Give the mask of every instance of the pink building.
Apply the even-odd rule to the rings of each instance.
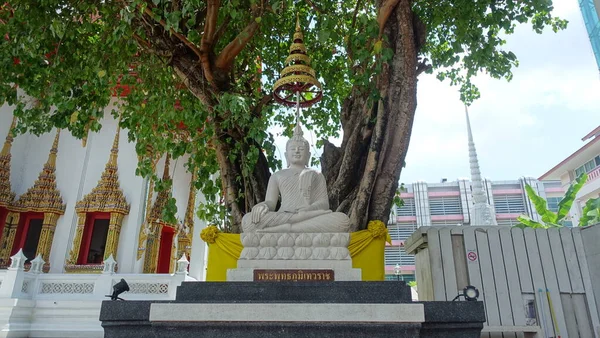
[[[404,242],[419,226],[470,225],[483,225],[473,223],[472,181],[465,179],[460,179],[452,182],[434,183],[417,182],[406,186],[406,191],[400,195],[404,202],[404,206],[394,209],[388,223],[388,230],[392,238],[392,245],[387,245],[385,254],[386,260],[386,279],[394,279],[399,278],[407,281],[414,280],[414,256],[406,254],[403,247]],[[522,177],[516,180],[504,181],[497,181],[483,180],[483,189],[488,202],[493,208],[495,215],[495,219],[498,225],[510,226],[518,224],[517,217],[524,214],[528,215],[535,220],[540,218],[527,196],[524,189],[525,184],[529,184],[537,191],[539,195],[546,199],[550,208],[556,210],[558,204],[564,193],[560,181],[539,181],[535,179]],[[395,270],[397,263],[400,268],[400,276],[395,276]]]
[[[600,125],[582,138],[584,145],[540,177],[539,180],[545,182],[559,180],[565,192],[574,179],[583,173],[588,173],[588,180],[579,192],[570,212],[571,218],[574,224],[578,223],[583,208],[588,199],[595,198],[600,196]]]

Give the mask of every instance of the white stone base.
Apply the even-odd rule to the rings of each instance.
[[[334,270],[334,281],[361,281],[361,269],[345,268],[337,268],[323,267],[319,269],[328,270]],[[254,281],[254,272],[255,268],[239,268],[237,269],[228,269],[227,274],[227,281]],[[320,268],[312,267],[307,267],[289,266],[284,268],[274,268],[272,267],[267,269],[306,269],[317,270]],[[265,269],[264,267],[259,269]]]
[[[349,233],[241,233],[241,241],[244,247],[237,264],[237,269],[229,269],[227,273],[227,281],[253,281],[254,269],[279,270],[299,269],[310,270],[334,270],[334,281],[361,281],[361,269],[352,269],[352,262],[348,248],[350,237]]]
[[[320,303],[292,304],[284,303],[254,304],[216,304],[212,303],[200,304],[151,304],[149,320],[153,322],[168,322],[173,321],[182,322],[323,322],[372,323],[424,323],[424,309],[423,304],[350,304]]]
[[[238,260],[237,268],[272,269],[352,269],[352,260]]]

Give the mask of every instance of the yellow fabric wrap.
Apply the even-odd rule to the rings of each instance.
[[[351,255],[353,268],[358,268],[362,270],[362,280],[367,281],[377,281],[384,280],[385,273],[384,269],[385,263],[384,263],[385,241],[391,243],[391,239],[386,228],[384,223],[380,221],[370,221],[366,230],[358,231],[350,234],[349,250]],[[220,233],[215,226],[210,226],[202,230],[201,237],[209,245],[207,267],[206,281],[226,281],[226,273],[228,269],[233,269],[237,268],[237,262],[243,248],[241,243],[239,234]]]

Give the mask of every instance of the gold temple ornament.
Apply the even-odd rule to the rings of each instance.
[[[118,169],[118,159],[120,132],[120,126],[117,126],[117,130],[110,153],[109,158],[101,177],[96,186],[81,201],[77,202],[75,209],[78,217],[77,227],[72,249],[65,267],[68,273],[78,269],[72,267],[78,263],[83,233],[86,225],[86,218],[89,213],[101,212],[110,214],[109,226],[105,248],[103,256],[103,261],[111,255],[116,259],[120,232],[124,216],[129,214],[130,206],[125,197],[123,191],[120,187]]]
[[[5,264],[8,260],[13,247],[20,218],[20,213],[34,212],[43,214],[42,230],[41,231],[38,244],[35,255],[42,254],[42,258],[47,262],[49,261],[49,256],[54,236],[54,232],[59,216],[63,215],[66,208],[56,183],[56,161],[58,150],[60,135],[60,128],[55,137],[49,153],[48,159],[33,186],[26,191],[16,202],[12,203],[8,206],[9,214],[5,227],[6,233],[2,241],[0,255],[0,263]],[[27,257],[31,259],[34,257]]]
[[[273,89],[273,94],[276,101],[283,105],[290,107],[296,106],[297,109],[309,107],[318,102],[322,99],[323,94],[321,85],[317,78],[314,70],[311,66],[311,59],[307,54],[307,50],[304,42],[304,38],[298,17],[297,16],[296,28],[293,37],[293,41],[289,49],[290,54],[285,61],[286,66],[280,73],[280,77],[275,83]]]

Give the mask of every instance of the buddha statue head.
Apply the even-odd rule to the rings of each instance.
[[[294,129],[293,136],[287,141],[286,146],[286,152],[284,153],[287,163],[288,168],[292,165],[298,165],[308,167],[309,162],[311,154],[309,151],[310,146],[308,141],[303,137],[303,131],[298,123]]]

